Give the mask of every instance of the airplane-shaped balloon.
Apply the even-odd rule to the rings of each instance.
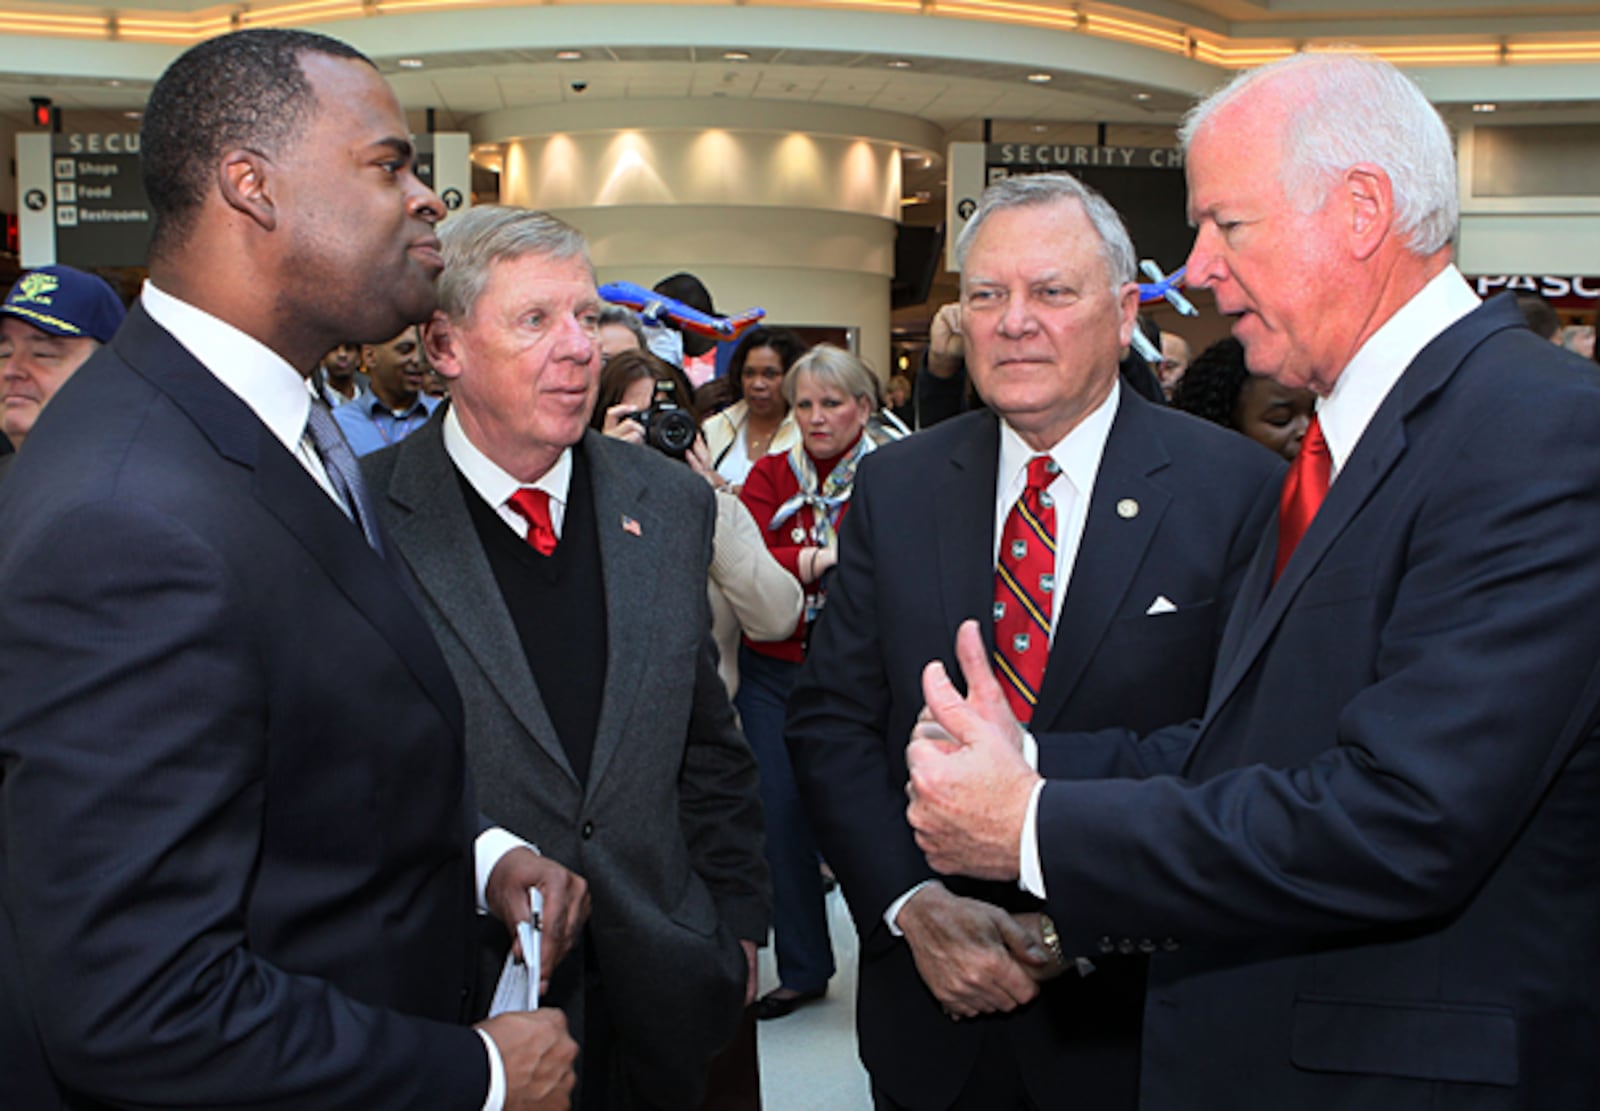
[[[633,309],[647,322],[658,325],[664,319],[687,331],[715,340],[732,339],[766,315],[764,309],[754,308],[733,317],[717,317],[702,312],[682,302],[629,282],[611,282],[599,287],[599,295],[606,301]]]
[[[1140,269],[1152,282],[1139,284],[1140,304],[1146,303],[1165,298],[1181,315],[1193,317],[1198,315],[1198,310],[1176,288],[1183,279],[1187,267],[1180,267],[1169,275],[1163,276],[1160,267],[1151,259],[1143,259],[1140,264]],[[1162,357],[1161,352],[1136,326],[1133,332],[1132,345],[1142,358],[1151,363],[1160,364]]]
[[[1181,266],[1169,275],[1163,276],[1159,266],[1151,259],[1143,259],[1140,264],[1141,271],[1151,279],[1151,283],[1140,283],[1140,303],[1147,303],[1163,297],[1183,316],[1196,317],[1199,311],[1176,289],[1184,278],[1187,268]]]

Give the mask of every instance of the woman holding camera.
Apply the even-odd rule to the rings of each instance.
[[[718,497],[708,589],[713,621],[713,635],[719,651],[719,671],[731,699],[739,689],[738,648],[740,633],[754,641],[781,640],[791,634],[801,614],[804,595],[797,581],[768,552],[757,524],[723,479],[708,467],[704,439],[696,436],[683,459],[724,494]],[[655,402],[671,384],[674,404],[689,417],[691,430],[698,423],[684,374],[648,351],[626,351],[613,355],[602,370],[591,425],[606,435],[644,445],[647,425],[659,419]]]
[[[877,404],[877,384],[871,372],[855,355],[823,343],[800,357],[783,385],[800,438],[787,452],[765,456],[752,466],[740,496],[764,532],[767,548],[807,591],[805,615],[786,640],[760,644],[746,640],[740,651],[741,688],[736,703],[759,766],[761,794],[767,825],[767,855],[773,883],[776,960],[781,985],[757,1002],[757,1018],[778,1018],[824,995],[834,969],[817,850],[798,795],[783,736],[787,702],[803,658],[807,629],[822,607],[824,578],[837,560],[837,538],[860,460],[876,446],[867,423]]]
[[[805,349],[796,335],[782,328],[755,327],[743,335],[730,360],[727,379],[733,384],[735,403],[708,418],[703,426],[712,466],[727,481],[737,486],[743,482],[754,464],[768,454],[789,450],[799,438],[788,408],[784,386],[785,377]]]

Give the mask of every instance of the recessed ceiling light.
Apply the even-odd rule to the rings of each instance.
[[[1133,94],[1133,100],[1140,102],[1149,102],[1152,98],[1152,93],[1140,91]]]
[[[423,68],[425,64],[422,59],[413,57],[405,57],[397,60],[397,64],[401,69],[415,70]]]
[[[1033,124],[1031,130],[1036,134],[1042,134],[1048,131],[1048,126],[1044,124]]]
[[[567,61],[581,60],[583,56],[582,51],[572,50],[564,50],[559,52],[555,55],[558,60]]]
[[[744,51],[725,51],[722,56],[725,60],[732,61],[748,61],[751,57],[749,53]]]
[[[1476,113],[1491,113],[1497,111],[1497,104],[1493,103],[1477,103],[1472,106],[1472,111]]]
[[[1050,82],[1053,78],[1051,74],[1045,73],[1031,73],[1027,75],[1026,80],[1031,83],[1042,84]]]
[[[120,79],[107,79],[104,83],[107,87],[114,88],[118,88],[122,87],[123,83]]]
[[[887,62],[888,68],[901,69],[907,69],[912,68],[912,62],[902,59],[894,59]]]
[[[142,119],[143,111],[135,110],[128,110],[123,113],[124,117],[131,120],[137,120]]]

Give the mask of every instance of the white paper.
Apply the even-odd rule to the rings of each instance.
[[[543,900],[542,893],[536,888],[529,888],[531,921],[518,922],[517,931],[526,963],[517,960],[514,949],[508,952],[489,1011],[489,1018],[510,1011],[533,1011],[538,1009],[541,953]]]

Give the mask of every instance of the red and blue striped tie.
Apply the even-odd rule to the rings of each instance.
[[[1002,536],[995,585],[994,620],[995,642],[994,661],[1014,714],[1023,724],[1031,721],[1048,659],[1056,553],[1056,522],[1053,498],[1045,491],[1059,473],[1059,467],[1046,455],[1038,455],[1029,461],[1026,488],[1009,513]]]

